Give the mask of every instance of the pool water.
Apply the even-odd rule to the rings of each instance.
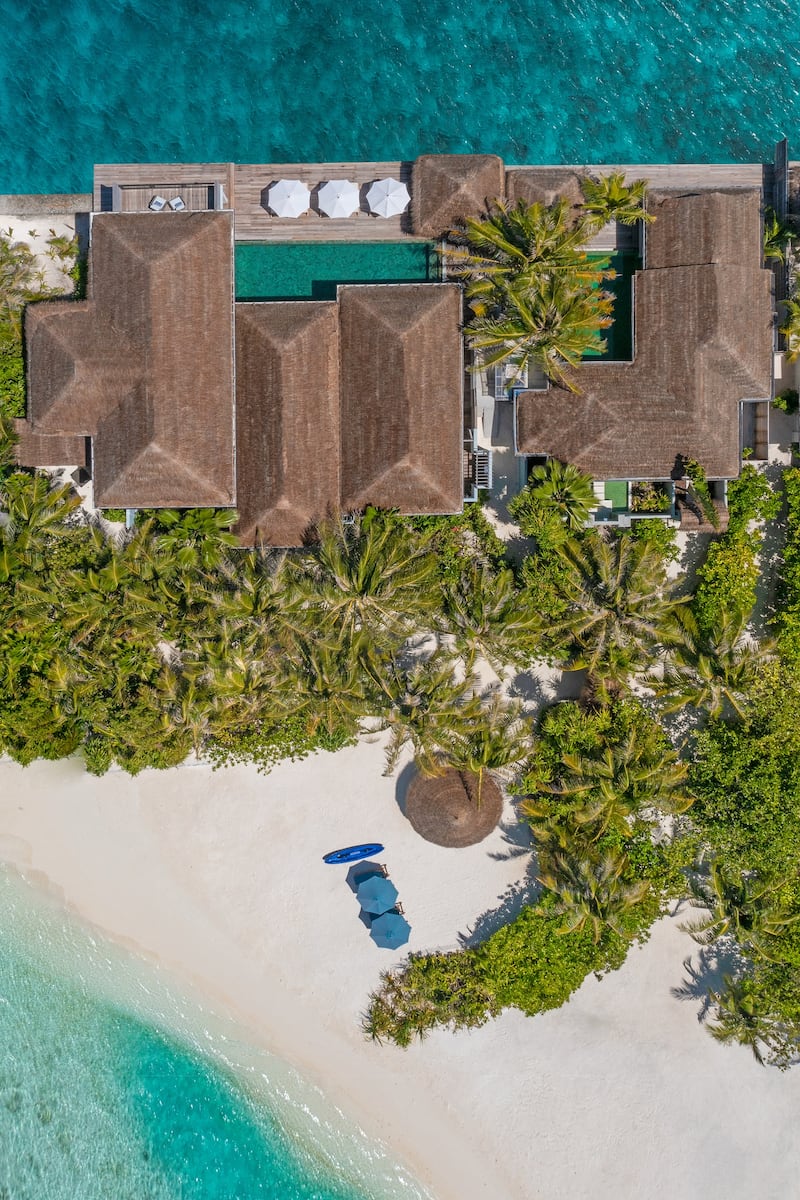
[[[601,354],[590,353],[585,356],[603,361],[631,361],[633,354],[633,315],[632,311],[633,279],[635,273],[641,266],[641,261],[636,253],[628,252],[621,252],[609,255],[590,255],[590,259],[607,261],[610,270],[615,272],[614,277],[604,281],[602,287],[613,295],[613,324],[602,332],[606,345],[606,350]]]
[[[432,243],[409,241],[399,243],[368,242],[364,243],[241,243],[235,247],[236,298],[241,301],[285,298],[302,298],[320,300],[335,300],[337,284],[343,283],[432,281],[439,279],[439,260]]]

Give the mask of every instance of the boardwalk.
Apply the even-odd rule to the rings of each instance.
[[[221,207],[234,209],[236,242],[303,241],[393,242],[412,239],[410,212],[386,220],[369,214],[364,193],[374,180],[391,176],[402,181],[412,190],[412,162],[366,162],[250,164],[98,164],[94,171],[93,211],[145,211],[156,194],[168,200],[179,195],[189,209],[196,211]],[[578,172],[606,173],[621,169],[629,179],[646,178],[653,188],[693,189],[697,188],[764,187],[769,204],[773,170],[772,165],[742,164],[608,164],[570,167]],[[361,185],[361,210],[348,219],[330,219],[316,211],[316,189],[326,180],[347,178]],[[281,178],[299,179],[311,189],[311,210],[297,219],[275,217],[267,209],[267,195],[270,184]],[[628,248],[618,243],[618,234],[608,229],[599,235],[592,249]],[[508,174],[525,168],[507,167]]]

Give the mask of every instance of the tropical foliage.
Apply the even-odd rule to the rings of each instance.
[[[570,647],[570,667],[588,670],[591,686],[600,689],[623,686],[630,674],[645,667],[664,635],[667,620],[681,603],[667,581],[663,560],[646,542],[619,535],[592,532],[579,541],[572,539],[565,543],[562,552],[566,567],[565,579],[567,608],[557,631]]]
[[[585,210],[590,222],[600,227],[611,221],[616,221],[624,225],[633,225],[640,222],[651,223],[655,218],[646,210],[646,194],[647,184],[645,180],[636,180],[626,185],[624,172],[613,172],[609,175],[597,177],[587,176],[582,182]]]
[[[595,502],[591,478],[570,464],[565,464],[554,458],[549,458],[545,464],[535,466],[531,472],[527,485],[510,503],[509,510],[518,522],[523,533],[536,538],[553,517],[558,518],[571,531],[582,529]]]
[[[548,378],[571,390],[578,390],[575,370],[585,356],[601,354],[607,349],[602,333],[613,321],[613,296],[602,286],[614,274],[605,258],[589,255],[585,247],[599,226],[612,218],[627,223],[651,219],[644,209],[644,180],[625,186],[621,176],[615,175],[585,182],[586,203],[577,218],[564,199],[551,205],[496,202],[485,219],[467,219],[463,226],[450,232],[444,255],[448,275],[463,280],[472,316],[464,329],[478,355],[477,368],[508,363],[518,376],[532,367],[542,370]]]

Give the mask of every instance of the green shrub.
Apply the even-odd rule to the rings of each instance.
[[[795,389],[791,388],[787,388],[774,397],[773,406],[777,409],[791,415],[797,413],[800,402],[800,393]]]
[[[657,551],[664,563],[677,561],[680,553],[677,545],[676,530],[664,520],[653,518],[646,518],[633,521],[631,525],[630,536],[646,542]]]
[[[26,407],[25,396],[25,381],[23,356],[21,344],[9,341],[4,344],[0,340],[0,413],[8,418],[24,416]]]
[[[698,585],[691,604],[701,630],[711,632],[718,629],[724,613],[737,613],[749,617],[757,598],[756,586],[759,574],[756,557],[760,542],[758,537],[738,534],[729,538],[725,536],[710,544],[706,559],[697,571]]]
[[[766,476],[751,464],[745,464],[739,478],[730,482],[728,488],[729,526],[726,532],[711,543],[705,562],[697,570],[698,585],[692,606],[701,629],[707,632],[716,630],[724,613],[737,613],[749,617],[755,605],[759,568],[756,561],[763,539],[763,529],[748,530],[751,523],[774,519],[780,510],[781,498],[772,488]]]
[[[215,768],[247,762],[255,763],[259,771],[266,774],[279,762],[286,759],[300,760],[319,749],[335,752],[344,746],[355,743],[357,739],[348,731],[342,729],[330,732],[321,727],[314,732],[309,731],[307,721],[299,714],[293,714],[277,723],[255,722],[243,729],[226,731],[209,738],[203,752]]]

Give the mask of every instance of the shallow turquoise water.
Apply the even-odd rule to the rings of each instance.
[[[768,156],[775,139],[784,132],[800,144],[800,44],[794,0],[498,0],[478,8],[469,0],[346,0],[103,0],[31,0],[3,6],[0,84],[0,192],[90,190],[93,162],[167,160],[264,162],[403,159],[425,151],[496,151],[509,162],[690,161],[746,161]]]
[[[266,1056],[270,1095],[244,1086],[222,1064],[235,1054],[236,1042],[203,1028],[202,1041],[220,1051],[214,1058],[197,1050],[188,1022],[185,1041],[142,1019],[142,1004],[174,1019],[186,1013],[186,1000],[173,997],[155,974],[83,929],[53,905],[33,900],[33,893],[7,872],[0,871],[0,1195],[5,1200],[395,1200],[423,1200],[423,1192],[362,1136],[324,1116],[305,1117],[309,1094],[296,1088],[291,1071]],[[297,1137],[298,1122],[314,1132],[304,1138]]]
[[[238,243],[235,252],[236,295],[238,300],[299,297],[326,300],[336,299],[337,284],[351,282],[411,282],[438,279],[439,261],[431,244],[423,242],[383,243]]]

